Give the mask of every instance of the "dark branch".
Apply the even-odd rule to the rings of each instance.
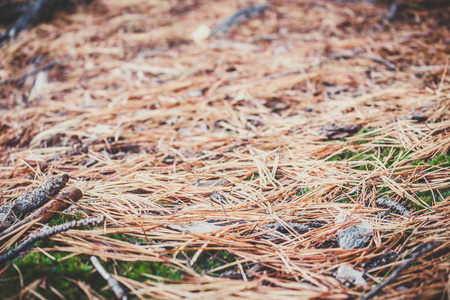
[[[13,259],[17,257],[18,255],[36,242],[47,238],[51,236],[68,230],[74,228],[88,225],[95,226],[101,224],[104,220],[104,216],[99,216],[101,217],[90,218],[82,220],[65,223],[40,232],[32,236],[26,240],[14,249],[10,250],[5,254],[0,256],[0,266],[8,261]]]

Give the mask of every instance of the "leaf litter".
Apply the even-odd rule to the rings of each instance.
[[[40,251],[94,256],[119,262],[159,263],[184,273],[179,281],[154,274],[142,275],[140,280],[119,274],[113,276],[132,297],[175,299],[197,297],[266,299],[303,298],[414,297],[432,298],[445,295],[448,288],[449,230],[450,86],[448,68],[448,28],[444,19],[449,6],[421,10],[410,4],[398,10],[394,19],[385,20],[389,7],[386,3],[319,1],[274,2],[261,13],[240,19],[220,40],[205,38],[194,41],[190,38],[199,26],[213,27],[242,8],[234,1],[208,2],[96,1],[73,14],[60,14],[52,21],[24,32],[0,49],[0,82],[20,78],[21,85],[0,84],[1,109],[0,124],[0,187],[3,206],[51,177],[67,174],[77,182],[89,181],[89,188],[77,202],[76,210],[91,218],[104,217],[104,226],[62,232],[50,238],[56,245],[40,249],[30,248],[22,254]],[[227,251],[236,259],[198,271],[194,266],[212,251]],[[30,95],[39,69],[47,71],[46,87]],[[42,286],[32,281],[22,288],[22,295],[43,293]],[[2,240],[2,255],[19,240],[16,233]],[[19,228],[20,232],[37,233],[43,225],[35,221]],[[345,248],[341,234],[350,228],[357,232],[348,239],[358,244]],[[77,284],[87,296],[95,293],[85,283]],[[112,234],[129,235],[133,240],[111,239]],[[335,279],[343,265],[351,271]],[[368,293],[379,284],[376,295]]]

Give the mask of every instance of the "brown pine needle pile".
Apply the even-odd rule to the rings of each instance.
[[[62,232],[23,250],[20,256],[0,266],[0,291],[9,297],[70,298],[56,278],[71,287],[72,295],[94,299],[115,297],[91,263],[90,256],[98,257],[99,264],[129,299],[233,299],[356,299],[360,297],[442,299],[449,297],[450,225],[450,55],[449,5],[402,4],[391,19],[386,18],[390,3],[371,1],[269,1],[262,3],[239,1],[145,1],[99,0],[78,7],[74,13],[59,12],[54,19],[23,32],[0,48],[0,202],[6,215],[17,198],[35,189],[51,177],[70,175],[67,185],[89,185],[82,198],[66,210],[52,213],[54,223],[41,219],[20,226],[11,234],[1,237],[2,255],[33,235],[68,221],[104,217],[104,223]],[[50,273],[38,272],[51,265]]]

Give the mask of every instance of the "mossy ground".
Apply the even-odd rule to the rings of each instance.
[[[11,266],[0,276],[0,290],[3,298],[11,297],[18,294],[22,288],[38,280],[40,282],[36,292],[48,299],[56,298],[55,289],[68,299],[83,299],[86,295],[76,282],[84,282],[107,299],[114,298],[113,294],[109,288],[103,288],[108,284],[94,268],[87,255],[72,256],[66,253],[55,251],[51,251],[51,257],[41,252],[28,253],[17,258],[12,262],[16,267]],[[116,274],[137,281],[155,280],[145,276],[147,274],[154,275],[163,279],[174,280],[181,280],[188,274],[177,267],[166,263],[142,261],[124,261],[110,259],[106,261],[100,260],[105,269],[111,274]],[[216,251],[206,251],[199,256],[194,266],[194,270],[200,274],[209,270],[235,261],[236,257],[226,250],[218,250]],[[56,246],[58,244],[48,240],[38,242],[32,247],[36,249]],[[186,260],[194,255],[196,251],[185,251],[177,255],[181,261]],[[113,234],[114,237],[122,241],[132,241],[133,237],[121,234]]]

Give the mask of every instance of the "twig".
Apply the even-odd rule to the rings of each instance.
[[[233,270],[231,270],[223,273],[218,277],[222,278],[226,278],[242,280],[243,279],[243,275],[241,272],[237,272]],[[257,273],[262,267],[262,265],[258,263],[257,263],[245,272],[246,277],[251,278],[257,275]]]
[[[0,85],[4,84],[8,84],[19,83],[23,82],[27,77],[32,76],[44,70],[46,70],[54,67],[58,65],[63,61],[73,59],[71,58],[73,57],[69,56],[64,58],[55,60],[48,63],[42,66],[43,67],[38,67],[30,71],[23,74],[16,78],[8,79],[1,81],[0,80]]]
[[[394,19],[397,14],[399,1],[398,0],[394,0],[391,5],[387,14],[385,18],[385,20],[389,21],[393,19]]]
[[[289,76],[289,75],[301,73],[301,69],[300,68],[296,68],[294,69],[289,71],[278,73],[267,75],[262,78],[262,79],[269,80],[276,79],[282,77]]]
[[[374,62],[386,65],[390,70],[396,70],[396,66],[392,63],[386,60],[376,57],[364,54],[343,54],[341,55],[335,54],[331,56],[336,59],[341,59],[339,58],[346,59],[359,58],[368,59],[374,61]]]
[[[410,67],[406,69],[408,71],[421,73],[422,72],[433,71],[437,71],[444,70],[446,67],[446,65],[426,65],[422,66],[410,66]]]
[[[70,187],[67,191],[60,194],[59,197],[52,200],[42,207],[31,214],[21,221],[8,228],[1,233],[0,234],[0,239],[11,232],[15,230],[28,223],[37,219],[42,223],[46,223],[52,219],[56,212],[61,211],[69,207],[72,203],[77,201],[82,198],[84,193],[87,188],[87,184],[84,184],[78,188],[79,187]]]
[[[386,279],[375,288],[371,291],[361,298],[361,300],[367,300],[371,298],[377,294],[379,292],[387,285],[393,281],[400,273],[402,271],[408,267],[416,260],[421,256],[431,251],[437,247],[438,243],[433,242],[428,244],[425,247],[419,251],[415,253],[401,265],[394,270]]]
[[[225,217],[227,221],[228,219],[225,208],[223,204],[224,201],[225,203],[225,198],[217,192],[215,191],[213,191],[210,197],[211,199],[212,200],[219,203],[221,206]]]
[[[95,256],[91,256],[90,259],[92,263],[97,270],[100,274],[107,282],[117,299],[126,300],[127,296],[125,292],[118,281],[116,279],[112,278],[110,274],[108,273]]]
[[[30,3],[27,8],[25,12],[16,20],[12,26],[3,32],[0,36],[0,47],[5,42],[12,39],[20,32],[28,28],[30,28],[36,25],[40,22],[49,20],[52,16],[55,10],[59,9],[58,2],[57,0],[37,0]]]
[[[45,239],[51,236],[68,230],[72,228],[89,225],[95,226],[101,224],[104,220],[104,215],[99,217],[89,218],[87,219],[69,222],[64,224],[62,224],[40,232],[32,236],[19,245],[15,248],[0,256],[0,266],[4,264],[4,263],[17,257],[19,254],[37,241]]]
[[[62,174],[64,175],[54,178],[50,178],[37,188],[30,192],[5,205],[0,208],[0,228],[5,228],[10,226],[14,221],[19,220],[26,214],[40,207],[49,201],[49,199],[57,195],[65,186],[69,179],[68,174]]]
[[[221,33],[223,34],[228,32],[233,26],[237,26],[243,21],[247,19],[253,18],[264,12],[268,7],[267,5],[258,4],[245,8],[241,9],[227,18],[222,22],[218,25],[212,29],[210,36],[211,37],[215,36]]]
[[[331,124],[333,125],[327,125],[322,128],[318,133],[321,135],[326,136],[327,139],[338,139],[344,137],[346,137],[359,131],[360,127],[356,125],[346,125],[348,126],[343,125],[343,126],[335,124]]]

